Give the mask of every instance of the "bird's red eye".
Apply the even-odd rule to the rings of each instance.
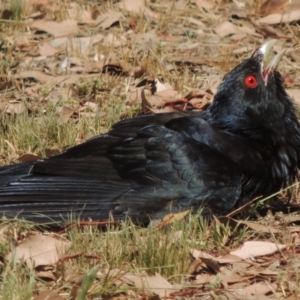
[[[244,81],[245,85],[249,88],[255,88],[257,85],[258,81],[256,77],[257,76],[251,75],[249,75],[245,77]]]

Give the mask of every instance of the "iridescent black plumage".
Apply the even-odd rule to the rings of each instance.
[[[171,211],[206,205],[214,214],[223,214],[259,195],[268,195],[277,191],[291,183],[295,180],[300,163],[300,128],[294,105],[284,89],[281,75],[275,70],[279,60],[277,56],[268,67],[263,68],[263,62],[270,43],[261,47],[248,59],[243,62],[228,74],[220,86],[212,104],[204,113],[172,113],[138,117],[119,122],[107,134],[98,136],[59,155],[31,163],[0,167],[0,213],[9,216],[21,216],[34,221],[44,222],[50,219],[59,220],[71,212],[77,217],[108,220],[110,213],[117,219],[127,216],[141,222],[146,222],[152,217],[158,218]],[[254,86],[247,86],[245,79],[248,75],[255,79]]]

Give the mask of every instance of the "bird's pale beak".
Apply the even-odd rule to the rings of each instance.
[[[266,65],[266,63],[273,47],[277,40],[273,39],[274,40],[270,40],[265,43],[254,52],[252,56],[253,57],[258,60],[261,65],[261,73],[264,80],[266,86],[267,87],[269,74],[277,69],[278,65],[286,51],[286,49],[284,49],[275,55],[273,59]]]

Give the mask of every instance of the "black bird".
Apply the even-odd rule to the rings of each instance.
[[[0,214],[11,217],[19,216],[33,221],[46,222],[51,219],[57,221],[67,217],[70,212],[75,216],[83,219],[106,220],[112,215],[115,219],[121,219],[127,216],[138,222],[146,222],[153,218],[159,218],[170,212],[205,206],[214,214],[224,214],[260,195],[266,196],[278,191],[295,181],[300,163],[300,128],[295,107],[283,86],[283,80],[276,68],[284,52],[278,53],[268,65],[264,67],[264,62],[273,45],[271,40],[255,51],[252,56],[241,63],[225,77],[218,90],[211,105],[205,112],[160,114],[137,117],[119,122],[106,134],[95,137],[58,155],[32,163],[18,164],[0,168]]]

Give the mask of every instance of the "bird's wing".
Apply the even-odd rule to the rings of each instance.
[[[33,166],[29,175],[23,174],[18,180],[14,180],[0,188],[0,209],[4,214],[15,215],[19,213],[30,220],[45,221],[43,215],[56,220],[62,216],[66,217],[67,212],[76,211],[75,217],[81,213],[82,218],[107,219],[110,211],[117,218],[121,218],[127,215],[135,219],[142,221],[153,214],[168,210],[175,211],[208,203],[214,213],[222,213],[231,209],[239,199],[241,192],[241,172],[230,159],[211,147],[188,136],[183,132],[172,129],[161,124],[170,121],[170,116],[165,120],[158,115],[158,121],[152,116],[150,121],[145,118],[132,119],[118,124],[107,134],[100,136],[73,148],[60,155],[36,162]],[[203,122],[202,126],[197,129],[206,134],[208,123]],[[7,176],[8,169],[2,169],[3,173]]]
[[[224,162],[229,159],[232,163],[232,167],[238,169],[242,177],[242,190],[241,199],[243,202],[247,202],[257,196],[265,195],[272,191],[272,185],[274,184],[270,173],[271,165],[274,164],[274,156],[271,149],[265,145],[250,140],[241,136],[229,133],[213,126],[201,118],[190,116],[189,118],[185,117],[175,120],[170,120],[165,126],[175,131],[180,131],[181,134],[209,147],[211,149],[222,155]]]

